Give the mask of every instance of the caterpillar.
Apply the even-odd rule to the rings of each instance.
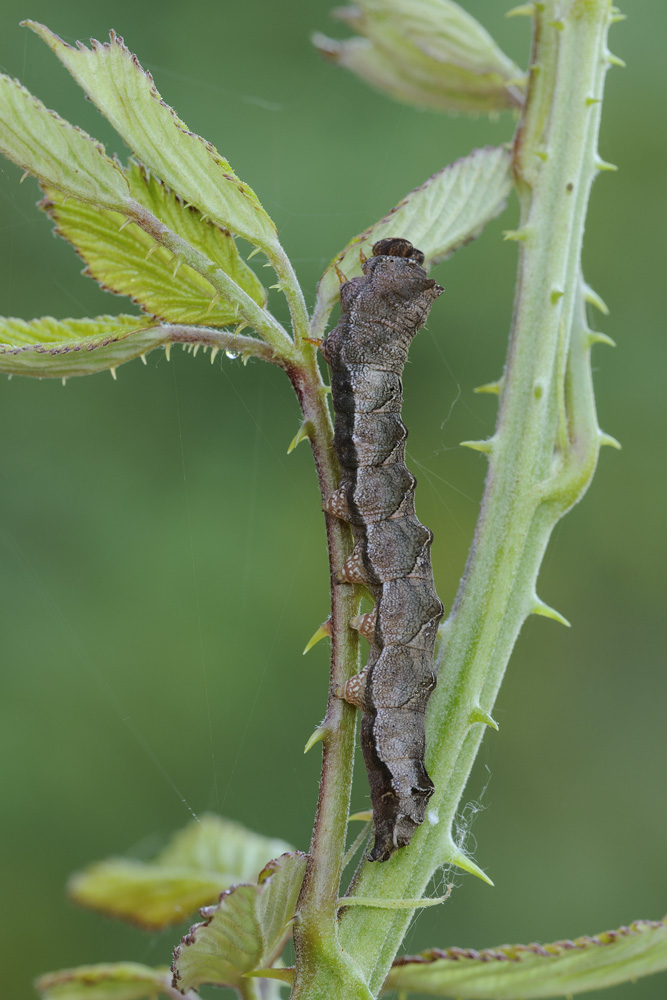
[[[405,465],[406,428],[401,419],[403,370],[411,341],[424,324],[433,303],[443,290],[423,269],[424,254],[403,238],[388,238],[375,243],[372,256],[362,262],[363,275],[341,285],[341,319],[322,344],[322,353],[330,368],[334,424],[334,446],[342,473],[339,488],[325,501],[324,510],[352,525],[354,549],[336,575],[339,582],[365,585],[376,602],[372,610],[349,623],[369,640],[369,662],[338,693],[362,711],[361,744],[370,787],[375,839],[369,860],[385,861],[399,848],[408,844],[423,819],[434,787],[425,767],[425,708],[436,683],[433,663],[436,634],[444,609],[435,591],[430,556],[432,532],[417,520],[414,502],[415,478]]]

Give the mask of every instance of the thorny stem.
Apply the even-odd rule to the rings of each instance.
[[[412,844],[383,864],[363,864],[350,892],[367,900],[419,899],[437,868],[448,863],[475,869],[452,838],[453,820],[520,627],[529,613],[551,613],[535,596],[535,583],[549,536],[559,517],[583,495],[594,471],[600,441],[590,377],[590,334],[585,325],[580,266],[584,222],[591,183],[598,169],[597,140],[604,75],[609,63],[605,40],[611,17],[610,0],[572,0],[565,9],[559,0],[535,3],[533,65],[527,102],[515,143],[515,173],[521,203],[520,260],[514,316],[496,433],[488,445],[490,464],[478,526],[457,602],[441,633],[439,684],[430,702],[427,722],[428,766],[436,786],[428,821],[415,834]],[[355,710],[336,697],[335,690],[357,669],[358,639],[347,626],[357,604],[353,587],[337,585],[334,574],[350,550],[349,526],[325,514],[329,550],[332,599],[332,658],[328,708],[324,723],[322,780],[308,868],[299,900],[294,934],[297,964],[292,1000],[368,1000],[378,994],[411,919],[412,909],[368,909],[363,906],[347,907],[337,922],[337,901],[349,806],[355,726]],[[337,485],[338,471],[324,389],[310,345],[298,344],[287,367],[307,422],[322,495],[326,498]]]
[[[597,140],[604,75],[609,63],[605,40],[612,13],[609,0],[575,0],[566,5],[550,0],[535,5],[533,65],[526,108],[516,137],[515,168],[521,202],[520,261],[512,331],[495,436],[482,447],[489,452],[490,464],[476,536],[454,610],[441,632],[439,683],[429,705],[427,721],[428,767],[436,786],[427,822],[416,833],[411,846],[381,866],[365,864],[351,891],[357,896],[401,899],[421,896],[436,869],[447,863],[471,867],[451,833],[454,817],[510,655],[523,621],[531,612],[550,614],[535,596],[536,578],[551,531],[558,518],[583,495],[593,473],[600,441],[590,380],[590,336],[582,320],[580,265],[584,222],[591,183],[599,168]],[[360,907],[345,909],[340,922],[340,942],[361,967],[373,997],[380,989],[411,919],[410,911],[377,910],[371,923]]]

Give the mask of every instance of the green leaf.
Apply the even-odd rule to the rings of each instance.
[[[35,986],[42,996],[42,1000],[145,1000],[154,1000],[159,996],[174,998],[176,994],[171,985],[171,972],[166,968],[154,968],[134,963],[118,963],[87,966],[45,974],[36,981]],[[191,994],[191,1000],[196,1000],[196,996]]]
[[[382,238],[393,236],[406,238],[425,253],[425,267],[432,267],[477,236],[488,222],[502,211],[512,186],[511,155],[504,147],[487,147],[475,151],[434,174],[422,185],[411,192],[383,218],[354,238],[331,262],[320,280],[313,322],[313,330],[319,333],[339,296],[339,282],[336,267],[349,279],[362,273],[360,252],[370,257],[373,244]]]
[[[153,238],[136,225],[124,225],[127,219],[121,214],[93,206],[43,185],[46,197],[39,205],[56,222],[56,231],[74,245],[87,266],[85,271],[109,291],[128,296],[148,313],[174,323],[208,323],[214,327],[238,322],[238,308],[221,301],[208,281],[186,264],[177,261],[169,251],[155,243]],[[267,295],[254,273],[241,259],[231,233],[207,221],[201,222],[202,216],[195,208],[187,208],[157,179],[135,164],[131,164],[127,175],[132,196],[173,231],[204,253],[263,307]]]
[[[120,315],[83,319],[57,320],[51,317],[44,317],[30,321],[14,318],[0,318],[0,371],[9,374],[65,378],[77,375],[85,375],[112,368],[146,353],[154,347],[170,341],[168,330],[145,317]]]
[[[288,844],[253,833],[240,825],[212,815],[205,815],[182,830],[152,862],[142,862],[129,859],[111,859],[96,864],[73,876],[68,885],[69,894],[75,902],[112,916],[122,918],[147,929],[159,929],[183,920],[203,905],[217,899],[221,892],[238,882],[256,879],[266,860],[290,849]]]
[[[386,980],[384,991],[415,992],[428,996],[461,1000],[535,1000],[539,998],[561,997],[604,988],[667,969],[667,917],[661,921],[638,921],[613,931],[544,945],[539,944],[507,946],[481,951],[459,949],[435,950],[398,959]]]
[[[202,909],[204,922],[193,926],[174,951],[174,983],[181,990],[196,988],[205,983],[239,988],[245,975],[270,967],[279,956],[289,935],[307,859],[301,852],[284,855],[266,866],[255,885],[238,885],[223,894],[218,905]]]
[[[0,78],[0,152],[9,159],[44,182],[82,200],[120,209],[130,200],[128,186],[121,167],[107,156],[101,144],[48,109],[17,81],[3,75]]]
[[[456,3],[444,0],[360,0],[354,6],[336,10],[333,14],[365,37],[338,42],[321,35],[315,35],[314,43],[328,59],[354,72],[367,82],[396,99],[422,107],[454,112],[491,113],[522,105],[523,73],[500,49],[482,26]]]
[[[23,22],[46,42],[139,159],[158,174],[173,191],[220,225],[263,247],[278,246],[275,227],[251,188],[237,177],[229,164],[211,143],[189,130],[158,92],[149,73],[145,72],[135,56],[129,51],[120,37],[111,32],[109,42],[102,44],[93,39],[90,50],[84,46],[73,48],[42,24],[30,20]]]

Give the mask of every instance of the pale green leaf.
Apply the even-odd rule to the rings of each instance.
[[[48,184],[83,200],[119,209],[130,201],[128,186],[121,168],[105,154],[104,147],[82,130],[72,125],[47,108],[17,81],[3,75],[0,78],[0,152],[15,163]]]
[[[204,922],[194,925],[174,952],[174,983],[182,990],[196,988],[205,983],[239,987],[244,976],[269,967],[280,954],[289,935],[306,864],[306,854],[285,854],[265,867],[256,885],[237,885],[224,894],[217,905],[203,908]]]
[[[38,377],[66,377],[90,374],[115,367],[170,340],[166,329],[144,317],[120,315],[83,319],[57,320],[51,317],[44,317],[30,321],[14,318],[0,318],[0,371],[10,375],[26,375]]]
[[[50,47],[140,160],[155,172],[176,193],[222,226],[263,247],[277,247],[275,227],[251,188],[237,177],[229,164],[211,143],[189,130],[158,92],[149,73],[145,72],[134,55],[126,47],[122,39],[112,32],[108,43],[91,42],[91,48],[73,48],[43,25],[33,21],[25,21]]]
[[[406,238],[425,253],[425,267],[432,267],[478,235],[487,223],[502,211],[512,186],[511,155],[504,147],[488,147],[475,151],[441,170],[411,192],[383,218],[357,236],[333,259],[320,280],[312,328],[319,333],[339,295],[339,280],[336,267],[349,279],[361,274],[361,253],[370,256],[374,242],[389,236]]]
[[[258,873],[269,859],[290,849],[288,844],[255,834],[240,825],[208,814],[178,833],[167,847],[150,863],[126,859],[111,859],[95,864],[72,877],[68,887],[70,895],[77,903],[150,929],[156,929],[182,921],[200,907],[217,899],[220,893],[236,883],[256,879]]]
[[[118,963],[86,966],[46,974],[36,981],[35,986],[43,1000],[154,1000],[158,997],[174,998],[178,995],[171,985],[171,974],[168,968],[154,968],[134,963]],[[196,1000],[196,995],[190,994],[191,1000]]]
[[[458,4],[443,0],[360,0],[354,6],[335,10],[334,14],[364,36],[340,42],[318,35],[313,39],[315,44],[327,58],[354,72],[367,82],[396,99],[422,107],[454,112],[491,113],[522,105],[523,73],[500,49],[482,26]]]
[[[126,219],[121,214],[93,206],[43,186],[46,197],[39,205],[56,221],[57,232],[73,244],[87,265],[86,271],[106,289],[129,297],[149,313],[173,323],[206,323],[212,326],[224,326],[238,321],[238,308],[221,300],[207,280],[186,264],[177,261],[171,253],[154,242],[153,238],[136,225],[124,225]],[[132,196],[172,230],[204,253],[262,306],[266,300],[264,289],[254,274],[241,259],[234,240],[229,232],[201,219],[200,213],[195,208],[186,208],[159,180],[132,163],[127,175]]]
[[[383,989],[458,1000],[540,1000],[544,998],[569,996],[614,985],[667,969],[667,918],[661,921],[637,921],[628,926],[594,936],[561,941],[546,945],[504,946],[479,952],[455,948],[444,951],[435,950],[399,959],[390,972]]]
[[[21,319],[0,317],[0,371],[8,375],[66,378],[110,370],[113,375],[119,365],[145,354],[157,347],[163,346],[168,360],[171,345],[179,343],[195,354],[200,346],[206,351],[210,346],[212,362],[220,350],[226,351],[229,357],[242,357],[244,361],[253,356],[274,363],[282,362],[271,346],[255,338],[202,326],[183,326],[152,321],[144,317],[121,315],[99,317],[92,319],[72,319],[58,320],[48,317],[27,321]]]

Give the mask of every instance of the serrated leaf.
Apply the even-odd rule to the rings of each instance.
[[[182,921],[203,905],[217,899],[220,893],[236,883],[255,879],[267,860],[290,848],[284,842],[263,837],[241,826],[213,815],[205,815],[182,830],[151,863],[125,859],[111,859],[96,864],[73,876],[68,885],[69,895],[77,903],[150,929],[157,929]]]
[[[43,1000],[155,1000],[159,995],[173,998],[174,992],[171,983],[171,971],[166,968],[153,968],[135,963],[118,963],[86,966],[46,974],[36,981],[35,986]],[[196,995],[190,993],[190,1000],[197,1000]]]
[[[491,113],[522,105],[522,72],[499,48],[485,29],[459,5],[447,0],[359,0],[354,6],[336,10],[333,14],[364,36],[340,42],[318,35],[313,41],[328,59],[354,72],[367,82],[393,97],[407,103],[438,110],[473,113]]]
[[[512,186],[511,155],[504,147],[487,147],[476,151],[435,173],[422,185],[411,192],[383,218],[354,238],[330,263],[319,282],[313,329],[323,328],[329,313],[339,296],[339,282],[336,267],[349,279],[362,273],[360,252],[370,257],[373,244],[382,238],[393,236],[406,238],[425,253],[425,267],[431,267],[445,259],[457,249],[476,237],[488,222],[501,212]]]
[[[398,959],[386,980],[384,991],[415,992],[428,996],[466,1000],[538,1000],[544,998],[568,996],[603,988],[667,969],[667,917],[661,921],[638,921],[613,931],[544,945],[539,944],[508,946],[479,951],[455,948],[444,951],[435,950]]]
[[[56,231],[73,244],[87,265],[86,272],[97,280],[107,290],[128,296],[150,314],[175,323],[206,323],[212,326],[223,326],[239,321],[237,308],[219,299],[208,281],[186,264],[177,265],[172,254],[155,243],[151,236],[135,225],[124,226],[126,219],[121,214],[93,206],[43,185],[45,198],[39,205],[56,222]],[[241,259],[231,233],[202,220],[197,209],[187,208],[156,178],[132,163],[127,175],[132,196],[178,235],[203,252],[263,307],[267,296],[258,279]]]
[[[122,363],[146,353],[158,345],[170,342],[167,329],[144,317],[121,315],[81,319],[57,320],[49,316],[29,321],[15,318],[0,318],[0,372],[12,375],[67,378],[71,376],[84,375],[115,368]]]
[[[174,985],[184,991],[208,983],[224,986],[239,987],[244,976],[255,971],[270,967],[279,955],[289,935],[307,860],[305,854],[293,853],[284,855],[266,866],[255,885],[237,885],[223,894],[218,904],[202,909],[203,922],[194,925],[175,950],[173,963]]]
[[[121,38],[112,32],[108,44],[91,40],[91,48],[70,46],[45,26],[33,21],[24,22],[46,42],[139,159],[158,175],[172,190],[220,225],[261,246],[277,246],[275,227],[251,188],[237,177],[229,164],[211,143],[189,130],[158,92],[149,73],[144,71],[136,57],[127,48]]]
[[[0,78],[0,152],[9,159],[48,184],[88,202],[93,202],[120,209],[130,200],[128,186],[121,168],[105,154],[104,147],[81,129],[74,126],[49,109],[17,81],[2,74]]]

